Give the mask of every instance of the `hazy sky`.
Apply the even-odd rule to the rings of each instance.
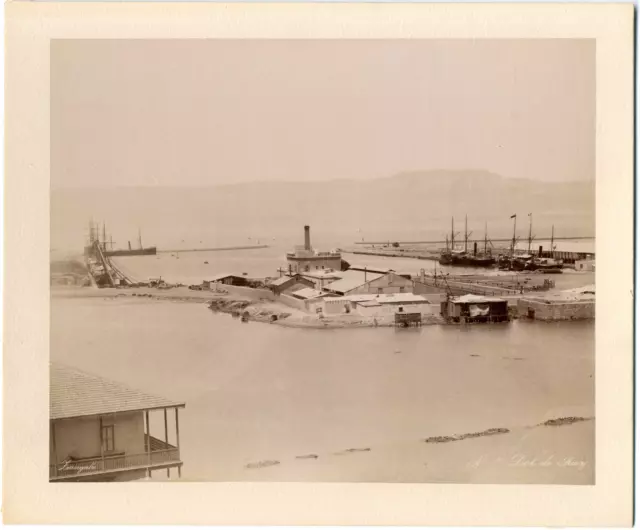
[[[440,169],[485,169],[510,177],[557,181],[594,179],[595,169],[595,42],[586,40],[185,40],[72,40],[51,42],[51,150],[52,186],[131,185],[208,185],[238,181],[309,180],[386,177],[402,171]]]

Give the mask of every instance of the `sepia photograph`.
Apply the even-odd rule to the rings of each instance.
[[[633,520],[633,64],[633,6],[592,4],[184,3],[15,2],[6,5],[6,150],[3,319],[3,518],[9,524],[321,526],[628,526]]]
[[[51,262],[50,481],[144,480],[594,484],[595,433],[595,41],[591,39],[509,40],[52,40],[51,46]]]

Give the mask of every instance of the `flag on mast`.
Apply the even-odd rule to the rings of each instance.
[[[513,214],[513,215],[509,217],[511,218],[516,218],[516,215],[518,214]]]

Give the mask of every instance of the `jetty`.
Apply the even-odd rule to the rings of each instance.
[[[246,245],[244,246],[216,247],[210,248],[200,248],[184,249],[162,250],[158,249],[156,253],[172,253],[195,252],[205,252],[224,251],[243,250],[247,250],[262,249],[269,248],[269,245]]]
[[[441,240],[432,240],[410,241],[395,241],[391,240],[379,241],[357,241],[353,243],[356,245],[386,245],[390,246],[394,244],[401,245],[425,245],[429,244],[433,245],[438,244],[442,245],[449,243],[448,239]],[[554,240],[559,241],[564,240],[568,241],[579,240],[595,240],[595,236],[568,236],[566,237],[555,237]],[[492,242],[501,242],[512,243],[513,238],[492,238]],[[475,242],[484,242],[484,239],[468,239],[467,241],[472,243]]]

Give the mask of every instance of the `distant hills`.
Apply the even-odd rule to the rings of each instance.
[[[314,235],[335,238],[340,233],[347,242],[365,237],[369,239],[426,237],[430,234],[441,236],[450,229],[450,216],[456,216],[456,230],[463,230],[465,214],[469,220],[469,229],[484,232],[485,220],[493,237],[510,235],[513,225],[509,217],[516,212],[523,232],[528,224],[527,214],[533,211],[535,231],[540,238],[554,223],[557,235],[591,235],[595,233],[595,182],[571,182],[557,183],[506,178],[486,171],[471,170],[445,171],[410,171],[374,180],[343,180],[308,182],[268,182],[221,185],[208,188],[168,187],[92,189],[53,189],[51,195],[52,217],[52,244],[59,240],[63,246],[74,231],[86,229],[89,218],[106,221],[112,230],[125,231],[133,237],[141,225],[148,244],[164,245],[163,239],[184,238],[181,234],[209,237],[213,233],[219,238],[224,231],[235,242],[246,239],[245,234],[261,234],[297,238],[303,224],[312,224]]]

